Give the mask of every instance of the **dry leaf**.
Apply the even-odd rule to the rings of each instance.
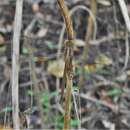
[[[80,47],[84,47],[85,45],[85,41],[84,41],[80,39],[76,39],[75,42],[75,46]]]
[[[115,124],[111,122],[110,122],[107,120],[102,120],[103,125],[107,128],[109,128],[109,130],[115,130]]]
[[[47,70],[48,70],[49,73],[54,76],[59,78],[63,77],[64,69],[65,64],[64,60],[60,59],[61,60],[57,60],[50,62],[50,63]]]
[[[100,0],[96,1],[100,4],[101,4],[105,6],[111,6],[111,5],[110,1],[106,0]]]
[[[105,55],[103,54],[101,54],[97,56],[94,63],[92,64],[86,64],[84,67],[86,71],[91,73],[94,72],[95,72],[100,69],[107,65],[111,65],[113,63],[111,59]]]
[[[47,33],[48,29],[46,28],[41,28],[37,33],[37,35],[39,38],[44,37]]]
[[[95,62],[98,69],[100,69],[107,65],[111,65],[113,63],[112,60],[113,59],[111,59],[105,55],[103,54],[101,54],[96,57],[96,61]]]
[[[126,72],[127,76],[130,76],[130,70],[127,70]]]
[[[96,69],[96,64],[86,64],[84,67],[84,69],[88,72],[93,73],[91,72],[96,72],[97,68]]]
[[[117,77],[116,78],[117,81],[122,82],[126,81],[127,77],[127,73],[123,73]]]

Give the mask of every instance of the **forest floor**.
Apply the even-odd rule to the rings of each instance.
[[[79,78],[81,74],[81,67],[83,51],[86,43],[85,39],[88,22],[87,20],[89,16],[88,12],[83,9],[85,7],[90,8],[90,0],[71,0],[66,0],[66,3],[71,11],[74,7],[82,6],[82,9],[78,8],[75,12],[72,17],[76,40],[76,44],[74,48],[74,69],[73,92],[73,98],[71,120],[71,126],[74,130],[79,127],[83,129],[110,130],[125,130],[130,129],[130,55],[129,57],[130,36],[128,32],[119,6],[116,0],[98,0],[97,9],[95,20],[93,35],[95,34],[96,38],[92,37],[89,43],[89,49],[84,66],[84,81],[81,87],[79,85]],[[66,33],[62,32],[63,24],[63,19],[60,13],[56,0],[24,0],[22,30],[20,50],[20,63],[19,94],[20,120],[21,128],[41,128],[41,125],[48,129],[62,129],[63,123],[64,103],[59,101],[61,96],[61,90],[63,86],[63,72],[64,70],[63,43],[66,38]],[[12,118],[11,111],[12,113],[11,100],[11,59],[12,45],[13,27],[15,12],[15,0],[0,0],[0,127],[4,125],[12,127]],[[128,11],[130,15],[130,2],[126,0]],[[44,114],[41,120],[40,110]],[[40,101],[41,105],[36,101],[38,98]],[[39,92],[37,93],[34,91],[36,88]],[[80,96],[80,106],[78,102]],[[77,111],[80,113],[77,117]],[[78,92],[80,87],[80,94]],[[75,100],[77,102],[76,106]]]

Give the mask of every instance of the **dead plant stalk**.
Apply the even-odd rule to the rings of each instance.
[[[12,105],[13,113],[12,111],[13,115],[12,113],[13,119],[13,125],[14,129],[15,129],[19,130],[20,126],[19,121],[19,65],[20,67],[19,62],[19,51],[20,39],[22,24],[22,18],[23,4],[23,0],[17,0],[16,3],[16,11],[15,16],[14,27],[13,42],[13,47],[12,62]]]
[[[82,69],[81,72],[79,85],[80,89],[83,85],[84,83],[84,74],[85,70],[84,72],[84,67],[86,60],[88,57],[89,47],[89,43],[91,39],[93,32],[93,20],[91,16],[91,14],[88,19],[88,22],[86,34],[85,38],[86,44],[84,48],[83,55],[82,54],[81,68]],[[92,12],[95,17],[96,15],[97,9],[97,5],[96,0],[91,0],[90,7],[91,5],[91,12]]]
[[[65,43],[65,51],[64,56],[65,60],[64,77],[63,76],[66,89],[65,100],[65,106],[64,123],[64,128],[62,129],[66,130],[69,130],[70,128],[71,107],[71,98],[73,82],[73,67],[72,63],[73,53],[74,37],[74,35],[72,23],[70,16],[69,11],[67,7],[64,2],[64,0],[57,0],[58,4],[60,8],[60,11],[64,19],[66,27],[66,30],[68,35],[68,39]]]

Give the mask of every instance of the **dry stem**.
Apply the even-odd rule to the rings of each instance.
[[[33,61],[33,50],[31,44],[31,36],[30,38],[29,33],[25,38],[25,42],[27,47],[29,51],[30,65],[31,76],[30,74],[33,84],[33,89],[36,94],[39,94],[40,93],[38,80],[37,77],[35,70],[36,70],[35,65],[35,63]],[[37,96],[35,97],[37,102],[35,103],[37,103],[37,107],[38,107],[42,123],[41,125],[43,129],[44,127],[45,129],[45,123],[44,116],[42,115],[44,115],[42,107],[42,102],[41,104],[39,95],[35,95]]]
[[[64,19],[66,26],[66,30],[68,35],[68,39],[71,40],[75,39],[74,38],[74,34],[73,30],[72,23],[69,13],[69,11],[67,7],[64,2],[64,0],[57,0],[58,4],[60,8],[60,10],[64,18]]]
[[[71,99],[72,89],[71,91],[73,84],[73,67],[72,63],[73,53],[74,35],[73,30],[72,23],[69,13],[68,9],[64,2],[64,0],[57,0],[58,4],[59,4],[60,10],[64,18],[65,23],[66,25],[66,29],[68,36],[68,41],[65,42],[65,55],[64,53],[65,60],[64,77],[65,86],[66,86],[65,103],[65,107],[64,124],[64,128],[62,129],[66,130],[69,130],[70,128],[70,121],[71,105]]]
[[[20,126],[19,121],[19,51],[20,39],[22,24],[22,16],[23,4],[23,0],[17,0],[16,3],[16,11],[15,18],[14,27],[13,42],[13,47],[12,62],[12,102],[13,116],[12,114],[13,118],[13,125],[14,129],[15,129],[19,130]]]

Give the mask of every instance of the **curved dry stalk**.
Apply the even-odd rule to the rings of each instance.
[[[118,0],[119,5],[121,9],[122,14],[124,18],[125,23],[129,33],[130,31],[130,20],[128,10],[126,5],[125,0]]]
[[[122,73],[125,71],[128,65],[130,53],[129,50],[130,52],[129,41],[128,32],[126,32],[125,41],[125,49],[126,47],[125,52],[125,58],[124,65],[121,72]]]
[[[20,39],[22,24],[22,18],[23,4],[23,0],[17,0],[16,3],[16,9],[15,18],[14,27],[13,42],[13,47],[12,62],[12,103],[13,115],[12,113],[13,119],[13,125],[14,129],[20,130],[18,129],[20,129],[19,118],[19,51]]]
[[[93,33],[93,19],[90,15],[88,19],[88,24],[86,33],[85,42],[86,40],[86,45],[85,45],[82,57],[81,68],[81,75],[79,79],[80,79],[79,85],[77,85],[81,88],[83,86],[84,78],[84,71],[85,73],[84,69],[84,65],[86,61],[87,57],[88,58],[89,44],[90,41]],[[95,16],[97,11],[97,4],[96,0],[91,0],[91,10],[93,15]]]
[[[95,22],[93,22],[93,19],[95,19],[95,17],[97,11],[97,5],[96,0],[91,0],[90,7],[91,5],[91,11],[94,17],[92,17],[91,18],[91,14],[88,19],[88,24],[85,38],[86,44],[84,48],[83,55],[82,54],[81,69],[81,74],[79,78],[79,80],[80,80],[78,85],[79,89],[79,96],[80,94],[80,89],[83,85],[84,79],[84,71],[85,73],[84,69],[84,65],[87,58],[88,58],[89,44],[91,38],[93,33],[94,26],[93,26]],[[80,103],[81,105],[80,100],[80,95],[78,98],[78,106],[81,111],[80,105],[81,107]],[[80,114],[80,120],[81,118],[81,112],[79,112]],[[96,39],[96,35],[94,35],[95,37],[94,38]],[[96,25],[95,27],[97,27]]]
[[[93,39],[95,42],[97,31],[97,25],[94,14],[93,14],[89,8],[83,5],[78,5],[74,7],[70,10],[70,15],[72,16],[75,12],[79,10],[83,10],[87,12],[88,12],[88,14],[92,17],[94,25]],[[61,50],[64,36],[65,32],[65,24],[63,24],[60,35],[58,43],[57,60],[59,58],[61,54]]]

